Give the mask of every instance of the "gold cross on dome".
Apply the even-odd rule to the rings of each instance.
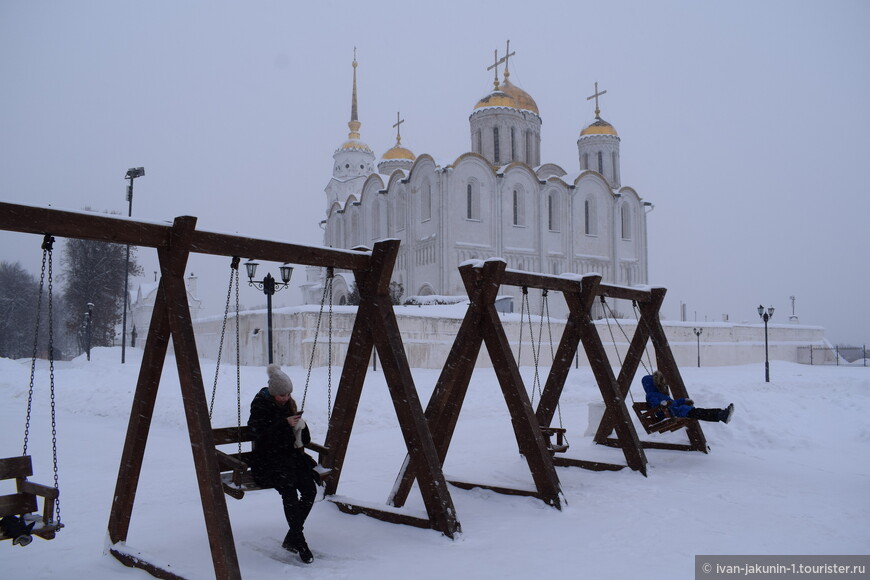
[[[598,97],[604,94],[606,94],[606,90],[599,92],[598,88],[598,84],[596,80],[595,85],[595,93],[587,98],[587,101],[595,98],[595,114],[596,118],[600,118],[600,112],[598,100]]]

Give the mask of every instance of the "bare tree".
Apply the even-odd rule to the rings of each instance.
[[[67,306],[64,318],[64,326],[68,333],[74,336],[80,332],[88,303],[93,304],[91,323],[91,346],[111,346],[115,338],[115,327],[122,321],[124,298],[125,275],[135,276],[142,274],[142,269],[135,260],[136,247],[131,247],[129,268],[126,268],[126,245],[78,239],[69,239],[65,243],[63,261],[64,301]]]
[[[36,307],[38,295],[38,286],[36,278],[24,269],[20,263],[0,262],[0,356],[14,359],[32,356],[33,341],[36,319]]]

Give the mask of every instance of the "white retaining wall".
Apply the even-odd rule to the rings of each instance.
[[[765,358],[764,324],[702,323],[690,323],[662,321],[670,346],[679,366],[694,366],[698,364],[698,345],[702,366],[734,365],[763,362]],[[442,368],[457,334],[465,312],[465,305],[395,307],[397,319],[410,366],[414,368]],[[319,313],[316,306],[282,307],[273,311],[274,361],[285,366],[309,366]],[[769,359],[799,362],[798,346],[830,346],[824,337],[824,327],[768,323]],[[267,359],[266,310],[252,310],[240,314],[240,353],[242,365],[266,365]],[[537,348],[538,336],[542,337],[539,356],[542,366],[549,367],[551,361],[550,334],[553,352],[557,348],[565,322],[553,319],[541,329],[539,317],[533,315],[531,333],[527,318],[522,327],[522,366],[533,366],[532,334]],[[635,331],[636,322],[634,318],[615,321],[597,321],[598,330],[612,365],[618,366]],[[333,350],[331,363],[335,366],[342,366],[356,314],[356,307],[335,306],[332,318]],[[214,317],[194,321],[198,352],[201,357],[215,360],[218,354],[223,319]],[[328,359],[328,312],[323,312],[313,366],[326,366]],[[515,356],[520,348],[520,314],[514,313],[500,315]],[[232,314],[228,320],[221,358],[225,364],[235,364],[235,318]],[[484,344],[477,366],[492,366]],[[650,345],[644,363],[655,365],[654,354]],[[577,364],[588,365],[581,344]],[[693,328],[703,329],[698,343]]]

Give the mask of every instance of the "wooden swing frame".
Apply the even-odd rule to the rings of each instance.
[[[537,497],[555,507],[560,507],[560,488],[555,466],[573,466],[596,470],[619,470],[626,466],[554,456],[547,441],[554,433],[558,438],[565,433],[551,425],[567,375],[579,344],[583,344],[607,409],[617,420],[615,427],[622,440],[629,442],[622,447],[628,466],[646,475],[646,459],[590,313],[593,301],[599,293],[628,294],[634,291],[600,284],[599,274],[572,279],[507,269],[503,260],[491,259],[480,265],[469,263],[458,268],[471,302],[425,412],[443,466],[481,346],[485,343],[510,413],[519,450],[528,463],[536,488],[535,492],[451,481],[455,485],[464,488],[480,487],[502,493]],[[502,285],[543,289],[562,292],[570,309],[570,314],[537,408],[534,412],[495,304],[498,291]],[[415,479],[414,465],[407,459],[399,474],[391,501],[396,505],[402,505]]]
[[[175,574],[143,559],[125,546],[161,375],[169,343],[172,338],[187,425],[216,579],[239,579],[241,574],[223,488],[183,275],[191,252],[229,257],[243,255],[256,259],[352,270],[361,298],[344,365],[325,444],[331,451],[320,460],[323,466],[333,471],[324,493],[328,496],[336,493],[371,354],[376,347],[407,448],[417,472],[428,519],[335,501],[341,511],[368,515],[387,521],[434,529],[450,537],[461,530],[412,377],[388,291],[391,276],[399,248],[399,240],[378,241],[372,251],[328,249],[196,230],[196,217],[178,216],[171,226],[116,217],[0,202],[0,230],[103,241],[157,248],[161,276],[135,392],[108,525],[111,554],[126,565],[141,568],[158,578],[179,578]]]
[[[648,342],[652,343],[655,352],[657,368],[666,378],[674,398],[690,398],[683,381],[660,320],[660,311],[666,292],[665,288],[657,287],[641,290],[608,287],[609,291],[601,296],[632,300],[638,305],[639,315],[635,331],[622,364],[621,372],[617,380],[618,396],[624,400],[629,394],[630,386],[641,362]],[[640,442],[643,448],[709,452],[705,436],[698,422],[694,420],[667,419],[658,421],[650,413],[645,402],[637,402],[632,405],[647,433],[675,431],[685,427],[689,442],[685,444],[646,440]],[[622,418],[616,416],[607,407],[594,437],[596,443],[613,447],[623,447],[634,442],[627,442],[616,428]],[[616,429],[616,437],[609,437]]]

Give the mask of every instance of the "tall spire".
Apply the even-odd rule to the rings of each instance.
[[[356,58],[356,47],[354,47],[353,72],[352,106],[351,111],[351,119],[348,125],[350,130],[349,135],[349,139],[356,140],[360,138],[359,128],[362,126],[358,119],[357,100],[357,83],[356,70],[358,65]]]

